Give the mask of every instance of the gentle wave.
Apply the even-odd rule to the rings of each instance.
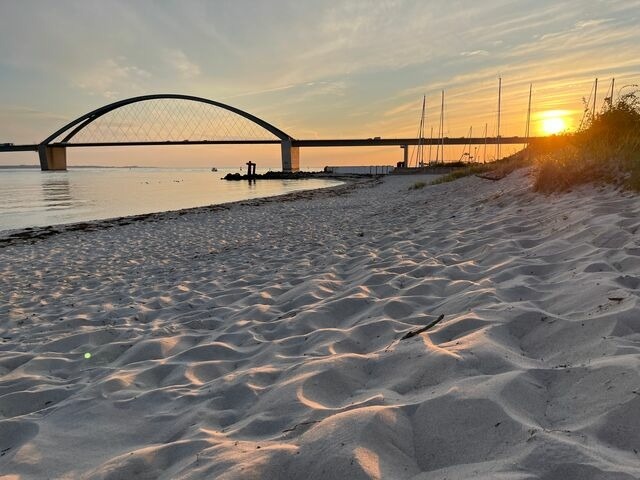
[[[295,191],[339,185],[338,181],[325,179],[283,180],[266,180],[250,183],[243,181],[231,183],[220,178],[232,169],[213,172],[207,169],[117,168],[81,168],[60,172],[43,172],[33,169],[0,169],[0,230],[7,230],[69,223],[181,209],[283,194]]]

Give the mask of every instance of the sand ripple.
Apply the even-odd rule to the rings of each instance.
[[[88,231],[68,231],[30,243],[10,245],[0,249],[0,473],[28,478],[328,478],[631,479],[640,477],[640,331],[638,299],[640,284],[640,199],[608,188],[584,187],[571,193],[545,197],[531,193],[526,170],[495,183],[475,178],[408,192],[415,178],[388,178],[380,184],[361,185],[333,196],[308,194],[294,202],[254,202]],[[442,314],[446,318],[430,331],[400,342],[405,332],[426,325]]]

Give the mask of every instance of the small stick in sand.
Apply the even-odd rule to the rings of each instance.
[[[283,433],[295,431],[299,426],[304,426],[313,424],[318,423],[320,423],[320,420],[316,420],[318,421],[314,421],[302,422],[298,424],[297,424],[291,428],[286,429],[282,431]]]
[[[483,179],[489,180],[496,181],[500,180],[506,176],[496,172],[489,172],[485,174],[476,174],[476,177]]]
[[[407,333],[402,337],[401,336],[400,340],[404,340],[410,338],[411,338],[421,333],[422,333],[431,328],[443,320],[445,314],[441,314],[437,319],[425,326],[416,330],[411,331]]]

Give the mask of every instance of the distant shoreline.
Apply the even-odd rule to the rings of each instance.
[[[173,168],[171,167],[142,166],[116,166],[94,165],[74,165],[72,169],[100,168],[100,169],[123,168],[131,169],[138,168]],[[7,169],[40,169],[40,165],[26,165],[22,164],[20,165],[0,165],[0,170]],[[186,168],[201,168],[199,167],[183,167]],[[208,167],[202,167],[203,169]]]

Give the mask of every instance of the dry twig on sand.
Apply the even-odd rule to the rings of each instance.
[[[441,314],[437,319],[425,326],[407,333],[402,337],[401,336],[400,340],[404,340],[410,338],[411,338],[421,333],[422,333],[431,328],[443,320],[445,314]]]

